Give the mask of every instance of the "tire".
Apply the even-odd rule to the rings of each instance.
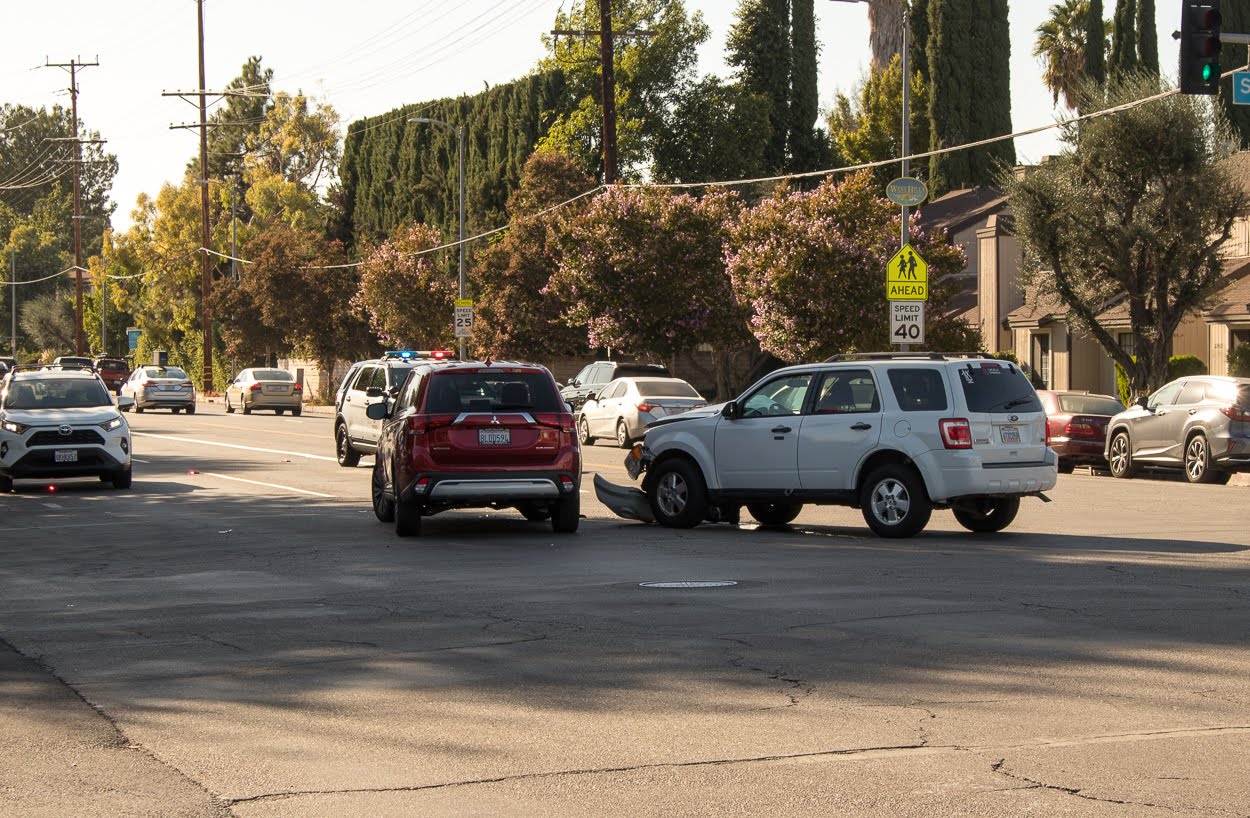
[[[196,410],[195,403],[185,407],[186,414],[195,414]]]
[[[580,518],[580,494],[577,490],[555,503],[552,508],[551,519],[552,530],[557,533],[573,533],[578,529]]]
[[[177,407],[171,407],[171,414],[178,414],[181,410]]]
[[[227,395],[225,402],[225,412],[228,414],[232,414],[235,412],[235,408],[231,403]]]
[[[302,406],[298,406],[291,410],[292,416],[297,417],[302,416]]]
[[[13,491],[13,478],[6,476],[0,476],[0,493],[9,493]]]
[[[1015,519],[1020,505],[1020,497],[1000,497],[980,501],[975,508],[955,508],[953,512],[956,519],[966,530],[979,533],[989,533],[1001,531]]]
[[[548,520],[552,516],[550,510],[545,506],[535,503],[524,503],[516,507],[517,509],[527,521],[536,522],[540,522]]]
[[[354,449],[351,444],[344,424],[340,424],[337,429],[336,434],[336,451],[337,461],[341,467],[352,468],[357,466],[361,458],[361,453]]]
[[[371,485],[371,495],[373,508],[375,516],[380,522],[387,523],[393,522],[395,517],[395,509],[390,490],[382,473],[381,464],[375,464],[372,474]]]
[[[278,408],[280,409],[275,409],[275,414],[278,416],[282,416],[286,410]]]
[[[1223,472],[1213,466],[1210,457],[1210,450],[1205,435],[1200,433],[1192,435],[1186,445],[1184,455],[1184,471],[1188,482],[1200,484],[1226,484],[1230,476],[1227,472]]]
[[[647,486],[647,497],[655,520],[666,527],[681,528],[692,528],[703,520],[707,511],[707,497],[706,484],[697,466],[683,459],[672,459],[664,462],[654,469]]]
[[[252,411],[251,407],[244,401],[241,405],[241,410],[243,415],[250,415]]]
[[[932,505],[919,474],[912,467],[896,464],[888,464],[875,469],[863,483],[860,500],[862,514],[869,527],[879,536],[889,538],[904,538],[914,536],[926,526],[932,511]]]
[[[1109,455],[1108,459],[1109,469],[1113,477],[1125,479],[1132,478],[1137,472],[1137,467],[1133,460],[1131,452],[1131,442],[1127,432],[1119,431],[1113,437],[1108,449]]]
[[[753,518],[764,526],[778,526],[787,525],[795,519],[803,509],[803,505],[798,503],[748,503],[747,509]]]
[[[617,444],[620,448],[627,449],[631,447],[631,440],[626,423],[623,419],[619,419],[616,429],[616,440]]]
[[[1074,463],[1070,461],[1060,460],[1058,463],[1058,472],[1061,474],[1073,474],[1075,466]]]
[[[418,537],[421,532],[421,515],[416,504],[394,499],[394,521],[396,534],[400,537]]]
[[[143,413],[144,409],[140,406],[136,404],[133,408],[134,413],[137,414]]]
[[[133,476],[131,466],[127,466],[124,470],[113,475],[111,479],[114,489],[131,489]]]
[[[582,445],[592,445],[596,439],[589,434],[589,428],[588,421],[583,417],[579,419],[578,429],[579,439]]]

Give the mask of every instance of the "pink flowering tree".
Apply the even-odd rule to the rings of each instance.
[[[871,174],[865,172],[839,180],[829,179],[812,192],[782,192],[743,212],[732,227],[727,265],[735,299],[751,307],[750,328],[764,350],[788,362],[819,360],[836,353],[891,350],[887,323],[886,264],[899,248],[899,209],[881,196]],[[926,347],[958,351],[977,350],[978,342],[971,328],[962,322],[942,317],[950,294],[942,279],[965,268],[963,249],[951,246],[942,235],[924,234],[913,220],[909,240],[929,265],[930,299],[926,308]]]
[[[411,224],[399,228],[391,239],[367,249],[360,267],[360,286],[353,300],[367,315],[370,327],[384,345],[399,348],[422,348],[451,347],[454,343],[453,312],[458,283],[443,265],[440,255],[449,251],[424,252],[442,243],[439,230],[431,225]]]

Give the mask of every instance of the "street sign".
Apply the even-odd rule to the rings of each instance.
[[[473,301],[469,299],[456,299],[454,313],[454,334],[456,338],[466,338],[471,337],[474,318]]]
[[[903,206],[914,206],[924,203],[928,197],[928,190],[923,181],[912,177],[901,177],[893,180],[886,186],[886,195],[894,203]]]
[[[896,344],[924,344],[924,325],[925,301],[890,301],[890,322],[889,326],[890,342]]]
[[[1233,73],[1232,83],[1233,91],[1233,103],[1237,105],[1250,105],[1250,71],[1237,71]]]
[[[141,329],[136,327],[128,327],[127,330],[128,350],[133,350],[137,349],[138,343],[142,333]]]
[[[909,244],[902,247],[887,264],[887,299],[893,301],[927,301],[928,297],[927,285],[928,281],[927,263]]]

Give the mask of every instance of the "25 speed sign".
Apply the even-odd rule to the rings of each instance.
[[[471,337],[474,320],[473,300],[469,299],[457,299],[454,304],[454,337],[459,338],[466,338]]]
[[[896,344],[918,344],[924,342],[924,313],[925,301],[890,301],[890,342]]]

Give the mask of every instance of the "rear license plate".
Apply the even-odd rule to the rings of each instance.
[[[1015,426],[1002,426],[1000,429],[1001,442],[1005,444],[1019,444],[1021,441],[1019,427]]]
[[[479,445],[484,446],[489,446],[510,445],[510,429],[479,429]]]
[[[78,461],[78,451],[70,449],[72,450],[54,450],[54,462],[61,463],[72,463]]]

